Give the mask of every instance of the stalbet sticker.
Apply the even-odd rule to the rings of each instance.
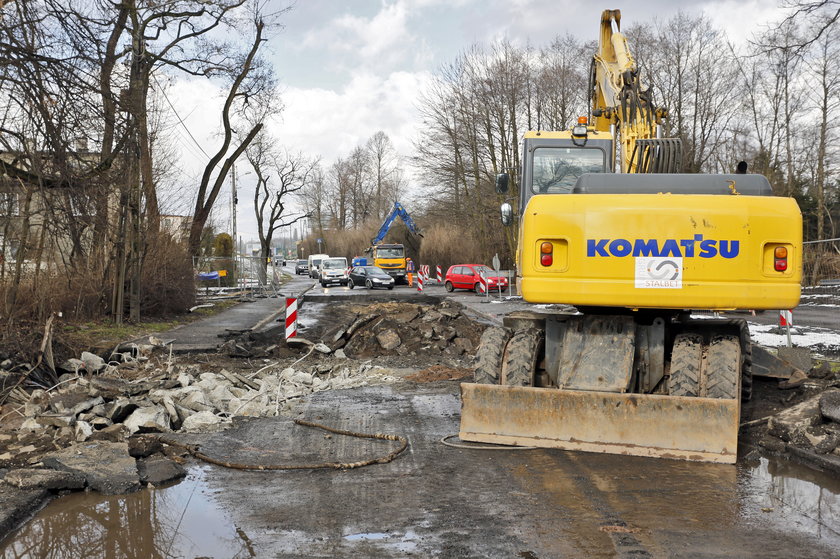
[[[635,287],[640,288],[663,289],[682,289],[682,257],[637,257],[635,260],[636,264],[635,277]]]

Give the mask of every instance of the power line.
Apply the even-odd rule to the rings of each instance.
[[[164,89],[160,85],[157,78],[154,74],[152,76],[159,88],[162,94],[173,111],[178,120],[184,129],[192,140],[204,155],[209,158],[210,157],[199,143],[194,137],[184,122],[181,118],[174,106],[168,97]]]

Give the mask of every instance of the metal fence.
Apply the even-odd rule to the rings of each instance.
[[[818,241],[808,241],[803,244],[803,277],[802,284],[806,286],[837,282],[840,278],[840,237]]]
[[[251,294],[276,295],[279,293],[280,277],[280,267],[274,258],[264,264],[262,257],[240,256],[234,257],[193,257],[193,265],[196,275],[197,294],[205,296],[247,292]],[[210,279],[201,279],[199,274],[207,274],[217,272],[216,277]]]

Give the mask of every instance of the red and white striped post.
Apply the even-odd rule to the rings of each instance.
[[[437,282],[439,285],[443,283],[443,279],[441,266],[437,264],[436,269],[436,278]]]
[[[286,302],[285,336],[286,341],[297,336],[297,298],[286,297]]]
[[[483,274],[479,274],[479,278],[480,292],[482,294],[487,294],[488,290],[488,288],[486,280]]]
[[[783,326],[786,330],[787,340],[787,347],[792,347],[791,332],[791,328],[793,325],[792,314],[792,310],[780,310],[780,315],[779,319],[780,331]]]
[[[424,276],[421,268],[418,272],[417,277],[417,289],[418,293],[423,291],[424,281]]]

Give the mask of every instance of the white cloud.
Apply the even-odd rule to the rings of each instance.
[[[337,91],[323,89],[291,88],[285,91],[283,95],[286,108],[280,120],[271,125],[271,131],[282,143],[296,147],[311,155],[320,155],[327,165],[340,156],[345,156],[358,145],[363,143],[379,129],[389,135],[398,151],[407,154],[416,135],[417,117],[415,104],[416,94],[430,78],[430,74],[423,73],[395,72],[383,77],[370,73],[360,73],[355,75],[346,86]]]
[[[304,34],[303,43],[304,47],[325,49],[338,52],[353,53],[368,62],[375,61],[381,62],[383,57],[393,60],[411,51],[411,43],[417,39],[409,30],[407,6],[402,2],[382,4],[381,9],[371,18],[347,14],[339,16],[323,25]]]
[[[776,0],[714,0],[703,5],[702,10],[709,19],[715,28],[723,30],[726,34],[729,40],[738,45],[746,44],[750,40],[754,40],[769,27],[779,23],[787,14],[789,10],[783,9]]]

